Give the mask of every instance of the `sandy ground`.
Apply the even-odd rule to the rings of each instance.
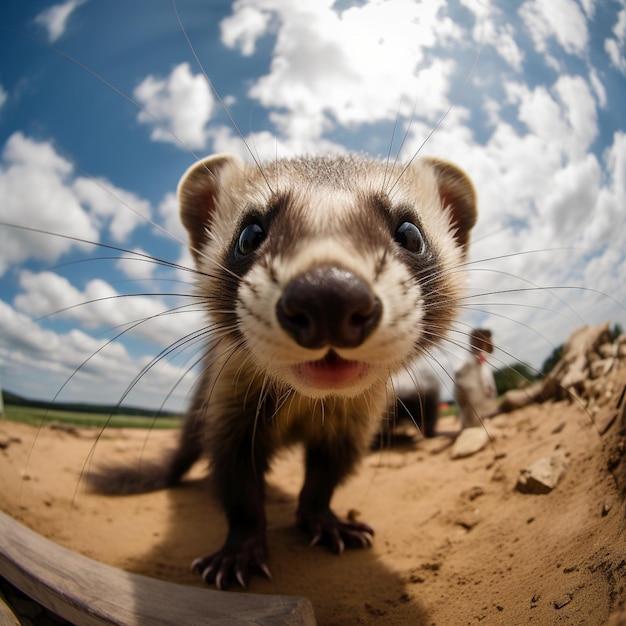
[[[486,423],[494,442],[476,455],[455,461],[450,458],[451,437],[444,435],[400,449],[386,447],[367,456],[358,474],[336,493],[333,506],[341,516],[353,512],[376,528],[373,548],[350,551],[338,557],[319,547],[311,548],[293,525],[296,498],[302,479],[301,453],[295,449],[284,454],[271,473],[268,499],[270,566],[275,580],[253,579],[250,592],[302,595],[311,599],[320,624],[409,624],[414,625],[515,624],[626,624],[626,581],[626,527],[624,501],[626,470],[624,425],[620,418],[601,436],[589,415],[574,402],[535,405]],[[225,520],[211,496],[203,467],[195,468],[186,487],[146,495],[114,498],[86,494],[78,482],[87,458],[134,462],[143,455],[151,456],[171,444],[176,434],[171,431],[108,430],[95,446],[96,432],[81,428],[73,432],[45,427],[40,430],[0,420],[0,440],[8,444],[0,452],[0,508],[47,537],[88,556],[131,571],[191,585],[201,584],[188,567],[193,558],[219,548],[225,534]],[[514,489],[520,470],[531,462],[558,449],[566,452],[569,466],[559,485],[547,495],[524,495]],[[615,412],[616,396],[595,416],[599,420]],[[614,373],[621,390],[626,382],[626,369]],[[455,429],[453,419],[440,420],[440,431]]]

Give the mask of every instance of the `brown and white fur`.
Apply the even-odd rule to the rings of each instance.
[[[220,551],[194,560],[193,568],[208,582],[225,589],[235,579],[244,587],[255,570],[269,575],[264,504],[264,476],[275,452],[282,446],[302,442],[306,450],[306,474],[297,509],[297,524],[310,535],[312,544],[325,543],[338,554],[345,548],[369,545],[373,531],[367,524],[338,519],[329,506],[334,490],[353,471],[370,442],[394,393],[389,379],[445,336],[454,318],[463,286],[462,268],[476,216],[475,192],[467,176],[452,164],[426,158],[404,167],[359,156],[292,159],[252,167],[233,155],[209,156],[188,170],[178,188],[180,210],[198,272],[197,292],[206,310],[206,350],[203,366],[177,449],[167,461],[138,472],[118,467],[91,476],[92,485],[105,492],[135,492],[175,485],[202,454],[209,458],[216,489],[228,519],[228,535]]]

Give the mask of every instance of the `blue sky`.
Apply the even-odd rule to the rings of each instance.
[[[251,150],[266,159],[296,154],[357,151],[385,157],[390,148],[404,160],[414,155],[444,114],[450,112],[420,152],[456,162],[472,176],[479,195],[480,217],[474,238],[468,297],[458,331],[477,325],[490,326],[501,349],[495,361],[524,360],[536,366],[579,325],[609,322],[625,324],[626,120],[626,1],[526,0],[521,2],[370,0],[239,0],[235,2],[179,0],[176,7],[199,60],[235,119]],[[251,157],[199,68],[169,0],[71,0],[67,2],[3,2],[0,13],[0,220],[155,256],[184,267],[190,263],[173,193],[182,172],[200,155],[228,151]],[[0,377],[5,388],[33,397],[91,401],[113,403],[163,348],[202,325],[202,316],[182,294],[189,292],[188,275],[181,267],[161,266],[105,248],[0,226]],[[184,406],[199,348],[189,346],[160,361],[132,390],[129,404]],[[440,358],[450,370],[462,352],[449,346]],[[158,314],[179,306],[177,314]],[[462,333],[452,337],[464,345]]]

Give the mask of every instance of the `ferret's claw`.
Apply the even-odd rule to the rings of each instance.
[[[239,584],[243,589],[247,589],[247,587],[246,583],[244,579],[244,576],[242,572],[238,570],[236,573],[236,577]]]
[[[256,570],[264,574],[270,580],[271,575],[267,566],[267,549],[264,536],[255,535],[242,542],[227,541],[221,550],[213,554],[195,559],[191,566],[193,571],[199,573],[206,584],[214,584],[219,590],[226,590],[235,580],[242,588],[247,589],[250,574]]]
[[[372,527],[364,523],[340,520],[332,511],[328,510],[321,513],[307,514],[300,512],[298,520],[300,527],[308,531],[312,536],[309,546],[314,546],[320,543],[324,543],[329,546],[331,550],[337,554],[342,554],[346,548],[363,547],[368,547],[372,545],[372,539],[374,532]]]
[[[216,578],[213,574],[214,569],[213,566],[210,566],[205,568],[200,572],[202,580],[207,584],[209,584]]]
[[[260,568],[263,573],[268,579],[268,580],[272,580],[273,578],[269,569],[267,565],[264,562],[260,564]]]
[[[318,526],[315,531],[309,544],[309,547],[313,547],[319,543],[322,538],[322,530],[321,526],[318,525]]]

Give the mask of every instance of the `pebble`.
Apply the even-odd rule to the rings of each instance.
[[[562,608],[568,604],[572,601],[572,595],[570,594],[564,594],[564,595],[554,600],[554,606],[557,610]]]
[[[521,470],[516,486],[517,491],[528,494],[546,494],[552,491],[562,477],[567,467],[567,462],[565,454],[561,451],[557,451],[551,455],[540,458],[525,468]]]
[[[484,448],[489,441],[489,436],[483,426],[472,427],[462,430],[453,445],[451,451],[451,458],[456,459],[470,456],[478,452]]]

